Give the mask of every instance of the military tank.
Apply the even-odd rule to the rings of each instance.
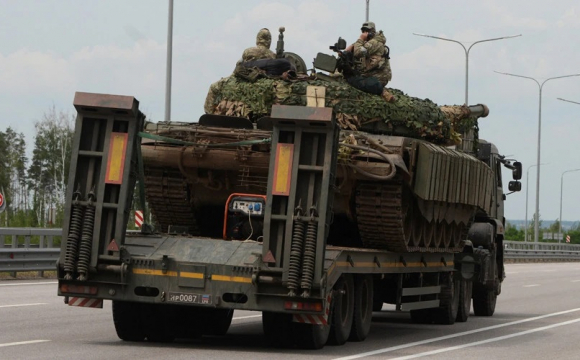
[[[146,124],[141,147],[145,171],[146,198],[158,225],[165,232],[177,232],[200,236],[228,238],[226,227],[229,200],[232,195],[265,195],[267,186],[272,123],[268,117],[273,104],[332,107],[341,130],[335,188],[334,215],[328,239],[330,245],[373,248],[402,252],[447,252],[460,250],[471,222],[478,216],[497,218],[498,198],[496,164],[480,150],[484,141],[477,140],[477,119],[488,115],[489,111],[485,105],[438,106],[430,100],[411,97],[396,89],[389,89],[395,100],[387,102],[379,96],[366,93],[348,85],[340,71],[341,59],[319,54],[314,63],[315,70],[308,74],[303,60],[297,55],[283,51],[283,29],[279,35],[277,54],[293,63],[296,74],[292,79],[264,76],[252,81],[233,75],[211,85],[205,104],[205,114],[196,123],[162,122]],[[261,240],[262,228],[255,220],[251,232],[241,230],[241,238]],[[461,133],[476,134],[462,150],[456,149],[462,142]],[[334,46],[338,54],[345,48],[339,42]]]

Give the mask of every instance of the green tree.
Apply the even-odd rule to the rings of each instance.
[[[36,133],[31,164],[28,170],[28,186],[32,195],[32,207],[35,217],[36,226],[62,225],[62,211],[65,198],[73,133],[73,121],[74,117],[67,113],[57,112],[54,106],[44,114],[43,119],[35,124]]]
[[[524,231],[523,229],[519,229],[511,223],[507,222],[505,231],[504,236],[505,240],[514,241],[523,241],[524,239]]]
[[[537,216],[537,214],[534,214],[532,219],[528,227],[528,233],[529,239],[530,241],[534,241],[535,237],[535,226],[536,218],[538,221],[538,227],[540,230],[539,242],[543,238],[541,237],[542,221],[541,216]]]
[[[26,144],[23,133],[17,133],[9,126],[5,132],[0,132],[0,154],[2,154],[0,161],[0,189],[4,189],[4,195],[7,205],[5,212],[2,215],[1,223],[6,226],[26,226],[18,222],[14,223],[14,219],[23,217],[26,213],[28,209],[28,192],[26,188],[26,164],[28,160],[26,154]]]

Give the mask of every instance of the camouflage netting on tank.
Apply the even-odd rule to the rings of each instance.
[[[432,142],[450,144],[459,142],[460,136],[456,129],[463,127],[462,122],[467,117],[462,106],[449,106],[443,110],[431,100],[411,97],[396,89],[388,89],[395,97],[395,102],[387,102],[380,96],[369,94],[356,89],[345,83],[316,80],[287,81],[265,78],[250,83],[232,76],[212,84],[206,100],[205,109],[206,113],[242,117],[255,121],[261,117],[269,115],[272,104],[305,106],[307,102],[307,86],[322,86],[326,87],[325,106],[334,108],[338,121],[343,129],[374,131],[388,134],[421,138]]]

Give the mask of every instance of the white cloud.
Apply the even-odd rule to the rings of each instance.
[[[580,16],[577,14],[575,6],[574,8],[567,9],[562,17],[556,23],[559,28],[570,28],[575,29],[579,27],[580,27]]]

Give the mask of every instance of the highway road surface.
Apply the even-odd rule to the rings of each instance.
[[[327,346],[321,350],[279,349],[268,347],[263,338],[260,312],[236,311],[228,335],[221,337],[206,337],[196,340],[181,340],[168,344],[123,342],[117,338],[112,319],[110,302],[106,302],[103,309],[76,308],[64,305],[63,298],[56,296],[56,281],[48,279],[30,280],[0,280],[0,359],[196,359],[295,359],[309,357],[317,359],[412,359],[417,358],[440,359],[539,359],[580,359],[580,263],[506,264],[507,275],[494,317],[470,317],[467,322],[449,326],[439,325],[418,325],[411,323],[408,313],[395,313],[391,307],[385,306],[381,312],[374,313],[372,329],[366,341],[358,343],[349,342],[342,346]]]

